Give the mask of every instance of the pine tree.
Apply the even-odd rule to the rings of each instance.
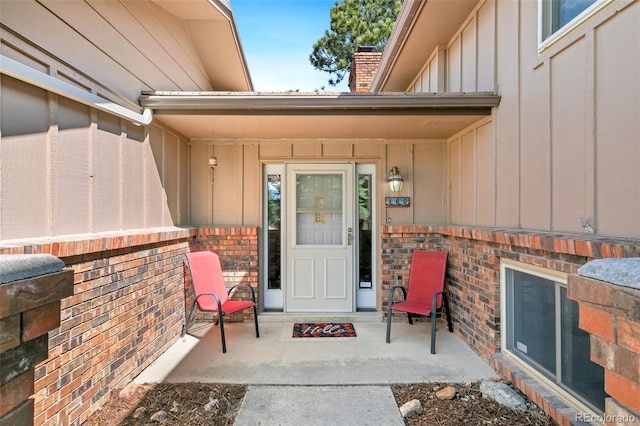
[[[325,31],[324,35],[313,45],[313,51],[308,58],[315,69],[330,73],[329,84],[335,86],[341,82],[350,68],[353,56],[359,46],[373,47],[378,51],[382,51],[390,35],[401,5],[401,0],[342,0],[337,2],[330,10],[330,29]]]

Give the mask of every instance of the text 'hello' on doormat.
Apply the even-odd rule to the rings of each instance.
[[[356,337],[356,333],[352,323],[295,323],[293,329],[293,337],[309,338],[314,337]]]

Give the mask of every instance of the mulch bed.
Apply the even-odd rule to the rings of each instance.
[[[245,385],[223,384],[185,383],[176,384],[162,383],[157,385],[135,386],[131,389],[123,391],[114,390],[110,395],[110,401],[83,425],[96,426],[167,425],[185,426],[196,425],[229,426],[233,424],[248,387]],[[439,400],[435,397],[436,392],[449,384],[436,383],[397,385],[392,385],[391,388],[399,407],[410,400],[419,399],[425,411],[405,419],[405,424],[410,426],[425,425],[496,425],[511,426],[515,425],[556,426],[556,422],[531,403],[527,411],[515,411],[507,408],[490,399],[483,398],[479,388],[479,382],[465,384],[453,384],[457,390],[457,396],[451,400]],[[153,421],[152,417],[162,411],[163,422]],[[203,408],[210,403],[210,411]]]
[[[479,382],[464,384],[427,383],[403,385],[393,385],[391,388],[399,407],[411,400],[418,399],[425,411],[405,419],[405,424],[411,426],[433,425],[446,426],[471,425],[496,425],[511,426],[518,425],[557,426],[556,422],[549,416],[532,403],[528,402],[529,409],[521,411],[512,410],[488,398],[482,396]],[[448,385],[456,386],[457,392],[456,397],[451,400],[440,400],[436,398],[436,392]]]

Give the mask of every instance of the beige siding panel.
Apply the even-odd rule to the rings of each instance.
[[[380,142],[355,142],[353,145],[353,156],[356,158],[382,158],[384,154],[384,143]]]
[[[48,118],[49,110],[47,106],[47,92],[43,90],[3,75],[0,80],[2,92],[0,99],[2,110],[1,121],[2,119],[2,137],[6,137],[20,135],[25,135],[35,133],[43,133],[47,131],[49,122]]]
[[[164,142],[165,158],[165,176],[164,187],[167,199],[167,203],[170,213],[171,221],[166,225],[179,224],[179,199],[178,195],[179,181],[179,159],[178,154],[179,138],[174,134],[165,132]]]
[[[179,83],[181,90],[212,90],[204,69],[187,30],[172,16],[164,9],[151,2],[130,1],[123,4],[155,41],[155,48],[165,51],[169,56],[168,61],[175,66],[170,75],[180,75],[179,67],[184,70]]]
[[[121,214],[121,166],[120,162],[121,156],[120,141],[121,137],[120,120],[106,114],[98,113],[98,127],[95,144],[93,151],[94,178],[93,205],[93,232],[99,232],[117,230],[121,228],[120,218]]]
[[[398,197],[412,196],[413,190],[414,189],[411,183],[414,177],[412,169],[413,161],[413,145],[412,141],[393,141],[386,146],[387,158],[387,170],[380,174],[381,186],[385,192],[383,196]],[[404,224],[413,223],[413,207],[409,208],[399,207],[391,207],[386,209],[388,213],[386,217],[391,219],[391,224]],[[390,192],[386,183],[387,173],[394,165],[398,167],[400,175],[404,177],[404,182],[402,190],[398,193],[394,193]]]
[[[145,221],[147,227],[164,226],[163,218],[167,207],[163,187],[163,131],[158,125],[152,125],[149,129],[149,142],[145,149],[146,154],[145,159],[145,173],[146,189],[145,193],[146,199],[146,210]],[[167,217],[170,217],[167,211]]]
[[[459,138],[450,142],[449,147],[449,185],[451,208],[451,223],[457,225],[462,223],[462,171],[461,166],[462,160],[461,139]]]
[[[461,90],[464,92],[473,92],[477,91],[476,79],[477,73],[477,58],[478,54],[477,50],[476,25],[476,20],[473,18],[462,32],[462,76]]]
[[[187,225],[189,218],[189,199],[190,201],[189,192],[189,147],[185,141],[180,140],[178,149],[179,161],[179,183],[178,187],[179,195],[179,222],[175,225]]]
[[[243,149],[244,153],[243,157],[244,179],[243,194],[244,198],[243,203],[243,220],[242,224],[260,225],[261,221],[262,204],[261,199],[261,183],[262,179],[260,163],[258,158],[259,152],[258,143],[252,144],[244,144]]]
[[[180,89],[185,90],[196,85],[194,83],[159,41],[153,38],[149,32],[140,22],[144,15],[140,16],[132,16],[131,11],[120,2],[87,0],[90,7],[109,22],[109,26],[114,27],[110,30],[113,43],[107,43],[103,38],[94,43],[107,51],[108,55],[115,58],[128,69],[134,71],[142,81],[152,76],[157,81],[162,83],[163,79],[169,84]],[[122,50],[122,56],[118,56],[113,50],[116,46]],[[153,62],[163,64],[160,70]],[[138,75],[138,69],[142,64],[143,70]],[[114,31],[123,38],[114,37]],[[88,30],[82,33],[89,34]],[[66,19],[67,13],[62,17]]]
[[[438,86],[439,70],[439,59],[437,55],[432,59],[429,65],[429,73],[428,88],[425,92],[439,92]]]
[[[50,207],[48,203],[49,191],[47,173],[49,159],[47,155],[48,137],[48,108],[46,92],[9,78],[2,76],[1,117],[2,138],[0,144],[0,186],[2,193],[0,200],[0,239],[11,239],[48,235],[49,229],[48,223]]]
[[[597,218],[596,228],[599,233],[625,236],[626,235],[640,236],[640,139],[640,120],[638,114],[640,110],[640,42],[638,30],[640,21],[640,2],[637,2],[597,30],[595,39],[596,53],[596,154],[597,162],[596,166]],[[628,34],[635,34],[635,40],[629,40]]]
[[[290,142],[274,141],[270,141],[266,142],[262,142],[259,147],[260,153],[260,158],[289,158],[292,153],[292,147]]]
[[[523,107],[521,118],[522,129],[521,134],[521,210],[520,214],[522,227],[526,229],[550,229],[550,164],[548,98],[548,74],[546,66],[542,66],[536,73],[530,74],[526,84],[522,85],[522,96],[527,99],[527,103]]]
[[[587,85],[584,73],[576,73],[575,70],[585,70],[587,65],[586,60],[586,43],[582,40],[553,58],[551,65],[551,108],[552,116],[562,117],[551,122],[552,162],[552,225],[554,230],[566,232],[579,232],[583,230],[579,220],[585,213],[587,198],[592,194],[586,194],[587,171],[585,167],[587,144],[591,144],[586,127],[588,110],[587,105],[593,101],[586,97]]]
[[[323,157],[328,158],[351,158],[353,149],[351,141],[345,140],[341,141],[322,141],[322,149]]]
[[[123,67],[133,73],[142,81],[152,79],[160,87],[176,87],[175,83],[170,80],[154,63],[145,56],[145,49],[156,43],[148,37],[149,36],[121,5],[117,2],[92,2],[91,5],[81,1],[69,2],[63,2],[52,0],[48,0],[44,3],[61,19],[81,34],[90,42]],[[112,25],[119,25],[119,21],[123,21],[124,27],[116,28]],[[126,26],[132,27],[124,30]]]
[[[462,136],[461,141],[461,207],[462,205],[461,217],[462,223],[466,225],[475,225],[476,219],[476,211],[477,207],[476,202],[476,149],[475,130]]]
[[[483,226],[493,226],[495,223],[495,156],[494,129],[491,121],[477,128],[476,133],[477,167],[477,213],[476,224]]]
[[[521,203],[520,210],[521,226],[526,229],[532,229],[551,230],[551,198],[550,181],[551,177],[550,118],[550,98],[549,89],[550,72],[548,63],[539,64],[540,60],[537,52],[533,49],[522,49],[521,58],[521,66],[523,70],[523,81],[520,88],[522,99],[527,99],[521,106],[520,118],[521,122],[520,157],[521,170],[520,199]],[[537,19],[523,19],[521,24],[522,32],[521,46],[537,46]],[[537,16],[537,4],[533,2],[525,2],[521,4],[523,16]]]
[[[17,48],[8,44],[9,40],[3,39],[0,42],[0,48],[1,54],[20,63],[30,67],[35,70],[49,75],[50,69],[50,65],[35,59],[21,51],[17,50]],[[1,79],[8,79],[12,78],[2,75]],[[4,31],[0,31],[0,35],[4,36]]]
[[[3,138],[0,150],[2,158],[2,198],[0,202],[0,218],[2,225],[2,239],[24,238],[48,235],[48,217],[50,212],[48,202],[48,191],[46,175],[47,165],[46,150],[47,140],[45,133]]]
[[[187,66],[184,62],[189,61],[202,75],[203,82],[200,76],[195,77],[197,82],[210,90],[214,89],[210,84],[205,68],[200,59],[200,56],[195,45],[194,46],[192,36],[188,30],[183,24],[167,11],[153,2],[145,2],[153,11],[156,16],[171,35],[166,35],[162,33],[156,35],[157,29],[153,29],[153,33],[156,38],[161,41],[161,44],[168,48],[177,59],[179,63],[186,67]],[[132,2],[138,7],[139,2]],[[187,69],[192,69],[190,64]],[[130,7],[128,3],[126,7]],[[189,59],[182,59],[185,57]]]
[[[441,224],[446,223],[446,152],[447,146],[445,140],[441,143],[437,144],[417,144],[414,148],[414,188],[412,201],[414,214],[414,223],[419,224]]]
[[[86,233],[91,228],[91,190],[90,185],[92,172],[90,160],[91,156],[90,135],[90,112],[88,107],[65,99],[60,96],[58,108],[58,130],[56,151],[52,161],[56,176],[53,183],[53,234],[69,234]]]
[[[133,139],[127,138],[123,144],[123,229],[134,229],[144,227],[144,217],[145,213],[144,204],[144,143]]]
[[[416,84],[418,85],[418,90],[414,90],[417,92],[429,92],[431,91],[430,86],[430,81],[431,75],[429,66],[427,66],[423,72],[421,74]]]
[[[209,225],[213,223],[211,219],[212,211],[212,194],[213,186],[211,182],[216,172],[212,172],[208,165],[208,161],[211,155],[211,147],[204,145],[192,145],[190,152],[190,180],[191,184],[190,197],[191,201],[190,222],[193,225]],[[218,156],[218,163],[221,164],[220,159]]]
[[[513,63],[518,57],[519,31],[518,24],[519,20],[518,15],[520,2],[510,1],[505,1],[497,3],[497,66],[496,70],[500,92],[502,96],[500,105],[495,114],[495,121],[497,136],[496,159],[497,165],[496,188],[496,225],[500,227],[519,227],[519,152],[518,148],[519,132],[519,106],[518,87],[519,83],[518,72]]]
[[[214,154],[218,161],[218,165],[215,171],[215,179],[213,195],[213,223],[216,225],[238,225],[242,224],[243,202],[243,197],[242,193],[243,185],[243,150],[242,145],[216,145],[214,148]]]
[[[477,46],[477,90],[491,92],[495,91],[495,17],[495,3],[492,1],[488,1],[478,10],[477,19],[477,35],[478,39]],[[535,2],[528,2],[534,5]]]
[[[462,56],[461,40],[459,36],[448,46],[448,65],[447,69],[448,75],[448,91],[453,92],[459,92],[461,89],[461,54]]]
[[[90,43],[82,35],[75,31],[36,2],[28,1],[17,1],[13,2],[2,2],[2,22],[21,34],[28,34],[31,42],[65,62],[72,64],[81,71],[112,90],[137,103],[140,92],[144,88],[139,80]],[[97,32],[98,28],[90,26],[91,32]],[[77,2],[68,2],[74,6]],[[33,26],[33,22],[38,22],[37,26]]]
[[[322,156],[322,142],[315,140],[311,141],[306,141],[298,142],[293,144],[293,157],[304,158],[318,158]]]

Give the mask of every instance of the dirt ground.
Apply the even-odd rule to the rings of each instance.
[[[224,426],[233,424],[247,389],[246,385],[193,383],[179,384],[163,383],[151,386],[130,386],[123,391],[115,390],[111,392],[110,402],[83,424],[91,426],[163,425],[203,425]],[[457,389],[457,396],[451,400],[437,400],[435,393],[447,385],[438,383],[397,385],[391,387],[399,407],[410,400],[418,399],[424,408],[424,412],[405,419],[405,424],[410,426],[425,425],[523,425],[550,426],[558,424],[532,404],[528,411],[514,411],[482,396],[478,383],[462,384],[453,384]]]

